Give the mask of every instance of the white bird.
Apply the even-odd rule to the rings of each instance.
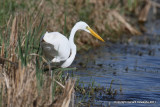
[[[75,58],[76,52],[77,52],[76,47],[76,45],[74,43],[74,37],[77,30],[83,30],[91,34],[100,40],[104,42],[104,40],[88,26],[89,25],[82,21],[80,21],[75,24],[71,31],[69,39],[68,40],[65,36],[58,32],[46,32],[41,38],[40,42],[42,49],[42,50],[45,56],[50,62],[57,63],[64,62],[61,65],[62,68],[66,68],[66,67],[70,66]]]

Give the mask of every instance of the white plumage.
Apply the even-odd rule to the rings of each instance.
[[[64,61],[64,63],[60,66],[63,68],[65,68],[71,65],[75,57],[76,53],[76,45],[74,43],[74,36],[77,30],[83,30],[87,32],[92,34],[94,36],[100,40],[104,42],[104,40],[97,34],[84,22],[80,21],[79,23],[78,21],[72,29],[71,32],[69,39],[69,40],[63,35],[61,33],[57,32],[46,32],[42,38],[41,39],[41,46],[44,53],[47,59],[54,63],[54,62],[58,63]]]
[[[50,32],[49,34],[47,31],[43,39],[48,43],[53,45],[55,50],[58,52],[58,55],[54,57],[56,58],[53,59],[53,62],[58,62],[66,60],[69,56],[70,54],[70,45],[67,38],[65,36],[58,32]],[[63,42],[60,42],[61,41]]]

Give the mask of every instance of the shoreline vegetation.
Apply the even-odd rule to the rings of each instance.
[[[39,43],[40,37],[47,31],[51,32],[56,31],[60,32],[64,34],[68,37],[73,26],[77,21],[82,20],[88,23],[100,35],[107,40],[115,42],[119,39],[121,35],[141,35],[144,30],[138,27],[136,27],[138,22],[143,22],[147,21],[147,17],[150,7],[155,6],[152,8],[160,7],[159,5],[154,2],[147,0],[103,0],[59,0],[38,0],[34,1],[30,0],[25,1],[19,0],[1,0],[0,3],[0,106],[4,107],[9,106],[14,106],[35,107],[44,106],[67,107],[70,105],[74,107],[74,88],[76,80],[71,77],[67,75],[63,76],[63,71],[69,70],[73,70],[76,68],[70,68],[54,70],[52,79],[49,72],[43,72],[44,66],[45,58],[43,58],[41,50]],[[90,36],[84,32],[77,32],[75,41],[78,47],[78,50],[87,50],[92,47],[96,47],[101,45],[98,40]]]

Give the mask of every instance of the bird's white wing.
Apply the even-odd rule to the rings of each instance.
[[[62,61],[66,60],[69,56],[70,54],[70,52],[71,48],[70,50],[70,45],[68,40],[65,36],[58,32],[52,32],[48,33],[48,32],[44,35],[43,39],[45,42],[49,44],[50,45],[45,46],[48,47],[48,50],[46,47],[46,51],[52,49],[51,50],[53,51],[48,51],[50,56],[50,53],[52,57],[53,56],[59,60]],[[50,49],[49,48],[50,47]]]

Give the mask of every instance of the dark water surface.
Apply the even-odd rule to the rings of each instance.
[[[94,107],[104,106],[109,107],[107,106],[116,107],[152,107],[160,107],[160,25],[160,21],[156,21],[153,25],[153,29],[150,29],[148,25],[146,25],[148,32],[143,35],[138,37],[136,36],[132,37],[128,42],[124,43],[118,43],[114,44],[110,43],[106,43],[103,47],[90,50],[89,52],[85,52],[78,54],[73,66],[77,65],[78,71],[74,72],[75,76],[85,83],[85,85],[89,84],[93,81],[96,81],[95,86],[106,87],[110,86],[112,80],[114,80],[112,87],[118,91],[116,96],[112,99],[108,98],[105,94],[96,97],[93,103],[98,106]],[[127,102],[117,102],[119,101],[129,101]],[[118,90],[122,90],[121,92]],[[151,25],[153,24],[148,24]]]

